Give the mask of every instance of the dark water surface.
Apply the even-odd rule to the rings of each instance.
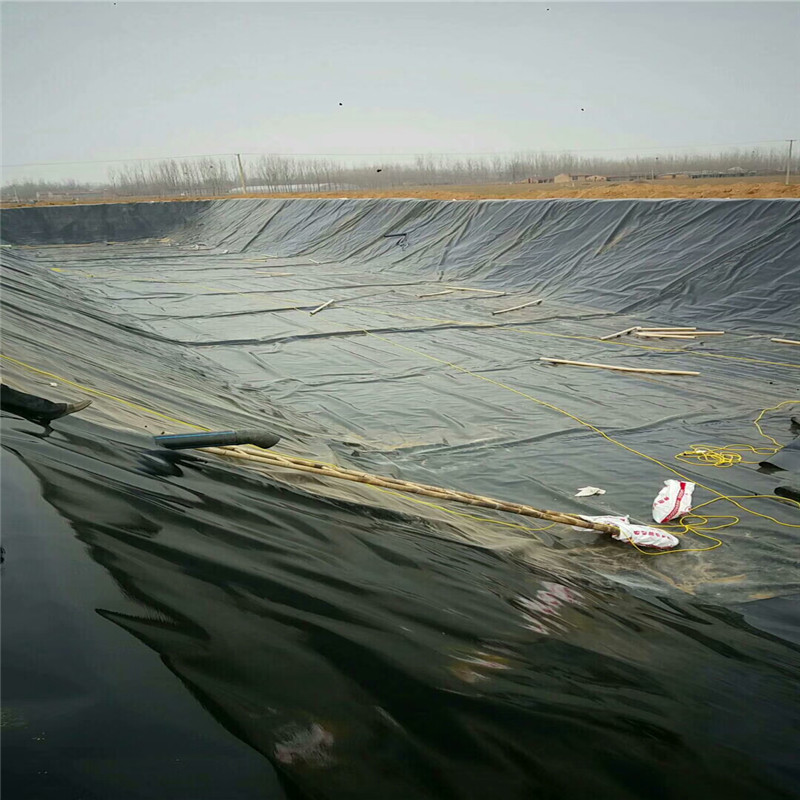
[[[550,575],[507,555],[454,541],[444,529],[420,530],[420,521],[289,491],[256,473],[182,454],[171,463],[151,455],[147,437],[105,429],[78,418],[63,419],[48,438],[37,425],[3,416],[3,790],[12,798],[474,798],[546,798],[797,797],[800,657],[796,600],[782,598],[732,610],[676,596],[640,596],[613,585],[592,585],[579,576]]]

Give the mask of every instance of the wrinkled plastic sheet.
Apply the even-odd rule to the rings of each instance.
[[[800,204],[796,201],[499,201],[245,200],[192,203],[21,209],[3,213],[3,353],[9,357],[99,391],[92,414],[103,424],[155,433],[185,431],[182,421],[213,428],[266,426],[284,437],[281,449],[362,469],[572,513],[624,513],[646,521],[653,498],[673,468],[698,483],[696,503],[716,495],[769,495],[781,480],[748,463],[723,470],[680,464],[674,456],[694,444],[765,446],[751,422],[760,410],[797,397],[798,359],[793,348],[770,342],[770,336],[798,338]],[[724,548],[651,559],[590,532],[503,527],[437,508],[356,485],[276,472],[281,481],[353,503],[354,509],[391,508],[468,540],[518,551],[523,558],[636,583],[666,582],[691,592],[727,593],[737,599],[796,591],[797,531],[718,502],[708,513],[738,515],[742,522],[722,534]],[[687,343],[598,338],[633,325],[690,325],[727,331],[725,335]],[[542,356],[638,367],[700,371],[699,377],[637,375],[544,364]],[[21,387],[48,395],[50,379],[8,360],[4,372]],[[766,415],[764,429],[783,445],[792,441],[789,406]],[[755,498],[748,508],[797,524],[796,509]],[[543,304],[497,316],[490,313],[541,297]],[[574,498],[578,486],[605,488],[603,497]],[[426,298],[451,286],[493,290],[506,295],[461,291]],[[712,542],[687,536],[684,546],[705,548]],[[480,512],[497,521],[520,523],[519,518]],[[335,303],[314,316],[308,312],[332,298]]]

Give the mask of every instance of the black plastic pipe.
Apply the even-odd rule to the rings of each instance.
[[[236,430],[182,434],[163,435],[154,437],[156,444],[169,449],[184,449],[251,444],[263,448],[269,448],[280,442],[280,437],[266,431],[255,429]]]

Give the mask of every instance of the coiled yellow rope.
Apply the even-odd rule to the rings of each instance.
[[[758,447],[747,444],[732,444],[719,447],[714,445],[700,444],[691,445],[687,450],[680,453],[675,456],[677,460],[697,466],[711,466],[719,468],[726,468],[740,464],[757,464],[776,454],[783,446],[772,437],[764,432],[760,424],[766,412],[778,410],[782,406],[796,404],[797,400],[786,400],[772,407],[763,409],[758,415],[753,422],[760,436],[769,440],[773,445]],[[745,460],[743,454],[747,454],[759,456],[758,460]]]

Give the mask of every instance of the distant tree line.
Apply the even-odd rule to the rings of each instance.
[[[531,179],[551,179],[558,174],[599,175],[623,178],[646,178],[665,174],[698,172],[765,175],[778,173],[786,169],[786,150],[782,146],[768,149],[734,149],[709,154],[665,153],[649,156],[606,157],[558,153],[522,153],[514,155],[464,157],[421,155],[409,160],[377,160],[371,164],[346,164],[343,160],[266,155],[242,157],[247,192],[259,193],[336,192],[363,189],[390,189],[400,187],[442,185],[474,185],[521,182]],[[3,186],[3,200],[31,200],[51,195],[141,197],[211,196],[242,192],[241,177],[236,156],[181,158],[123,164],[109,169],[107,181],[101,185],[75,181],[18,181]],[[800,166],[800,152],[792,170]]]

